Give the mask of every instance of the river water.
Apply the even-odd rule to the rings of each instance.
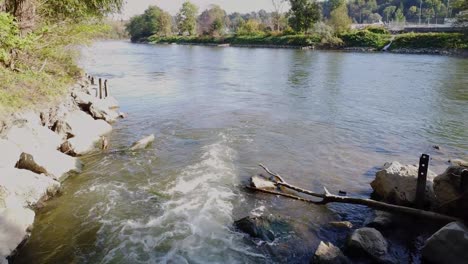
[[[64,184],[63,193],[39,210],[31,239],[20,251],[15,263],[307,263],[321,239],[341,245],[345,236],[326,227],[331,220],[349,220],[359,227],[372,212],[364,207],[339,205],[316,206],[272,196],[248,192],[243,187],[251,176],[262,171],[256,166],[260,162],[281,174],[291,183],[320,192],[325,185],[331,191],[345,190],[351,195],[368,197],[371,192],[370,184],[377,169],[388,161],[416,164],[422,152],[432,155],[431,170],[441,173],[451,158],[467,157],[468,148],[468,60],[440,56],[358,53],[165,45],[156,46],[123,42],[100,42],[83,50],[82,64],[88,73],[109,79],[110,91],[120,101],[122,111],[128,113],[128,118],[117,122],[110,137],[111,150],[121,149],[148,134],[156,134],[156,141],[149,149],[136,152],[110,152],[83,158],[87,166],[82,174],[73,176]],[[266,244],[250,239],[232,228],[233,221],[249,215],[274,215],[287,220],[291,228],[279,234],[273,243]],[[439,145],[441,150],[434,150],[433,145]]]

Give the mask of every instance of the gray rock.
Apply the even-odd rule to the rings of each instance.
[[[430,237],[426,242],[422,249],[422,254],[423,258],[431,263],[439,264],[451,264],[468,263],[468,228],[460,222],[452,222],[445,226]]]
[[[347,243],[350,251],[351,251],[355,254],[366,255],[379,262],[386,262],[388,251],[388,243],[379,231],[373,228],[364,227],[366,228],[356,229],[349,238]]]
[[[411,205],[415,203],[417,181],[418,167],[413,165],[401,165],[398,161],[384,164],[384,168],[376,173],[376,178],[370,183],[375,193],[385,201],[399,205]],[[433,203],[435,199],[433,188],[433,180],[436,174],[429,170],[428,172],[426,190],[426,202]]]
[[[249,216],[234,222],[234,226],[239,230],[245,233],[250,235],[251,237],[260,239],[269,242],[275,241],[275,233],[280,233],[289,228],[288,227],[287,223],[280,219],[272,216]]]
[[[55,150],[40,150],[32,153],[22,153],[19,161],[16,168],[22,169],[26,169],[34,172],[40,174],[44,174],[56,180],[61,181],[65,180],[69,172],[81,173],[83,164],[76,158],[71,157],[60,152]]]
[[[155,138],[154,134],[152,134],[150,135],[145,137],[134,143],[130,148],[131,151],[140,150],[140,149],[144,149],[150,145],[150,144],[154,142]]]
[[[467,168],[468,168],[468,161],[467,161],[460,159],[453,159],[455,160],[450,160],[450,163],[455,166],[461,166]]]
[[[366,226],[371,227],[378,229],[385,229],[391,227],[394,223],[393,219],[393,215],[391,213],[380,211],[375,211],[375,216],[372,220],[368,222]]]
[[[18,169],[0,168],[0,184],[10,195],[14,195],[22,206],[29,207],[33,207],[42,199],[47,199],[47,197],[55,195],[58,191],[60,187],[60,183],[43,174],[37,174],[27,170]]]
[[[434,186],[433,186],[439,211],[444,213],[468,218],[468,195],[461,190],[461,173],[468,168],[461,166],[449,166],[445,172],[437,176],[434,180]]]
[[[254,175],[256,176],[251,177],[250,182],[251,187],[257,188],[260,189],[267,189],[272,190],[276,189],[276,185],[273,182],[266,179],[260,176]]]
[[[353,224],[351,222],[347,221],[333,221],[329,223],[332,226],[338,228],[350,229],[353,228]]]
[[[21,206],[5,208],[0,208],[0,263],[8,263],[6,259],[16,248],[23,240],[29,236],[29,231],[34,222],[35,213],[31,209],[25,208]]]
[[[61,145],[62,139],[59,135],[47,128],[39,125],[23,124],[23,125],[11,127],[6,136],[7,140],[17,145],[19,149],[25,152],[30,152],[35,151],[39,149],[45,148],[50,149],[57,149]]]
[[[107,122],[113,122],[119,118],[119,114],[115,111],[105,104],[99,101],[97,101],[90,106],[89,111],[91,115],[92,116],[96,119],[101,119],[106,121]]]
[[[329,242],[327,243],[321,241],[319,245],[319,246],[315,252],[313,259],[313,263],[322,264],[344,264],[351,263],[351,261],[344,255],[340,249]]]
[[[18,146],[11,142],[3,139],[0,139],[0,168],[14,168],[20,157],[21,153],[21,151]]]

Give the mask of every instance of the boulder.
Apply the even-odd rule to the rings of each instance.
[[[284,232],[289,228],[286,222],[279,218],[271,216],[249,216],[234,222],[234,225],[238,230],[250,235],[251,237],[260,239],[264,241],[270,242],[274,241],[276,237],[275,234],[278,234]]]
[[[378,229],[385,229],[391,227],[394,223],[393,219],[393,215],[390,213],[382,211],[376,211],[375,213],[375,217],[366,224],[367,227],[372,227]]]
[[[251,187],[257,188],[260,189],[265,189],[274,190],[276,189],[276,185],[271,181],[270,181],[263,177],[255,175],[256,176],[251,177],[250,182]]]
[[[27,170],[12,168],[0,168],[0,186],[8,193],[17,197],[22,206],[35,206],[37,202],[44,198],[55,195],[58,191],[60,187],[60,183],[43,174],[37,174]]]
[[[360,229],[355,230],[349,238],[347,244],[350,251],[351,252],[356,255],[362,255],[371,257],[374,261],[381,262],[388,262],[384,260],[387,258],[388,250],[388,243],[379,231],[373,228],[364,227]]]
[[[439,206],[439,211],[445,213],[464,217],[468,217],[468,195],[465,193],[467,190],[462,191],[461,186],[461,175],[464,170],[467,170],[467,168],[463,166],[449,166],[445,172],[437,176],[434,180],[434,186],[433,186],[437,203]]]
[[[91,137],[77,136],[79,137],[74,137],[67,140],[67,141],[63,143],[60,150],[64,153],[68,155],[75,156],[79,156],[87,154],[93,152],[97,150],[102,146],[102,142],[103,138],[101,137]]]
[[[114,97],[110,96],[109,96],[102,100],[103,102],[104,100],[104,104],[108,106],[108,108],[112,109],[116,109],[119,108],[119,104],[117,100]]]
[[[467,168],[468,168],[468,161],[467,161],[460,159],[453,159],[455,160],[450,160],[450,163],[455,166],[461,166]]]
[[[24,152],[32,152],[38,149],[44,148],[53,149],[57,149],[61,145],[62,139],[60,136],[49,129],[40,125],[24,124],[25,125],[11,127],[6,136],[7,140],[15,144]]]
[[[140,150],[140,149],[144,149],[149,146],[153,141],[154,143],[155,138],[154,134],[152,134],[148,136],[141,139],[133,144],[130,148],[131,151]]]
[[[21,155],[21,151],[18,146],[11,142],[3,139],[0,139],[0,168],[14,168],[19,159],[20,155]]]
[[[89,115],[82,111],[73,111],[64,118],[63,123],[64,127],[65,125],[65,130],[68,130],[67,133],[74,137],[90,137],[95,139],[112,131],[112,127],[106,122],[102,120],[95,120]]]
[[[452,264],[467,263],[468,259],[468,229],[464,224],[457,222],[452,222],[445,226],[434,234],[426,241],[421,253],[424,259],[431,263],[439,264]]]
[[[332,226],[338,228],[349,229],[353,228],[353,224],[351,222],[347,221],[333,221],[329,223]]]
[[[115,111],[110,108],[106,104],[101,102],[101,100],[99,100],[92,104],[89,109],[90,114],[96,119],[101,119],[106,121],[107,122],[113,122],[117,119],[119,118],[119,113]]]
[[[80,91],[76,91],[72,92],[72,97],[74,98],[75,102],[81,109],[88,110],[91,105],[92,104],[97,100],[99,100],[97,98],[87,93]]]
[[[35,213],[31,209],[18,206],[19,207],[4,208],[0,208],[0,263],[8,263],[6,259],[16,248],[21,242],[29,236],[29,232],[34,222]]]
[[[17,168],[22,169],[26,169],[40,174],[44,174],[58,181],[62,181],[65,180],[69,172],[81,173],[83,164],[77,158],[71,157],[60,152],[55,150],[43,150],[39,150],[31,153],[22,153],[20,159],[18,163]]]
[[[340,249],[329,242],[327,243],[321,241],[316,251],[315,252],[313,259],[313,263],[322,264],[344,264],[351,263],[351,261],[344,255]]]
[[[416,195],[417,178],[418,172],[418,167],[411,165],[403,165],[398,162],[391,162],[384,165],[383,169],[376,173],[376,178],[371,183],[374,193],[388,203],[393,203],[399,205],[409,205],[414,204]],[[432,179],[437,175],[429,170],[428,172],[426,188],[426,200],[430,203],[434,201],[434,195]]]

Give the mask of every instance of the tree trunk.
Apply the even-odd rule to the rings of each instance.
[[[5,8],[7,12],[13,15],[16,19],[19,25],[20,29],[22,33],[27,33],[31,31],[34,27],[36,22],[36,0],[5,0]]]

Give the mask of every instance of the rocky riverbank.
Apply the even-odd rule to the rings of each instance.
[[[30,234],[34,221],[36,208],[41,207],[43,202],[60,192],[61,183],[70,175],[81,172],[83,165],[78,156],[107,148],[107,140],[105,136],[113,130],[110,124],[123,115],[118,112],[118,102],[112,97],[108,95],[107,84],[103,87],[94,84],[91,77],[86,76],[82,78],[68,90],[67,94],[59,104],[37,111],[17,113],[4,117],[0,122],[0,263],[8,263],[8,256],[14,254],[15,250]]]
[[[409,216],[402,213],[390,213],[376,210],[373,215],[361,222],[351,222],[345,219],[328,223],[326,229],[334,229],[337,233],[333,236],[328,236],[328,240],[322,239],[313,252],[311,263],[419,263],[423,262],[432,263],[464,263],[468,258],[468,228],[466,224],[468,219],[468,162],[461,160],[452,160],[446,171],[438,175],[429,170],[427,176],[424,210],[450,216],[453,220]],[[416,207],[416,193],[418,178],[418,167],[414,165],[404,165],[397,162],[391,162],[385,164],[376,174],[375,178],[370,184],[373,190],[373,199],[393,205],[412,207]],[[266,244],[273,253],[279,250],[275,245],[281,245],[281,234],[286,232],[290,236],[296,232],[287,220],[280,217],[269,215],[262,216],[252,215],[234,222],[234,228],[244,233],[257,245]],[[251,180],[251,187],[264,190],[273,190],[280,191],[272,181],[259,176],[253,176]],[[287,194],[298,195],[294,191]]]

